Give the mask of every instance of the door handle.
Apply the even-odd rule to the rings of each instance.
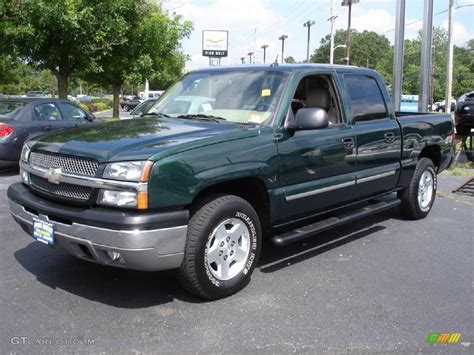
[[[392,143],[395,139],[395,136],[393,132],[386,132],[384,135],[384,141],[388,143]]]
[[[354,149],[354,139],[351,137],[347,137],[349,138],[344,138],[341,140],[344,147],[352,149],[353,147]]]

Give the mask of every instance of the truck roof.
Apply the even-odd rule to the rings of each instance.
[[[311,63],[291,64],[280,64],[274,65],[272,62],[267,64],[246,64],[223,66],[210,67],[193,70],[193,72],[208,71],[222,71],[235,70],[244,71],[265,70],[285,72],[299,71],[319,69],[333,69],[337,71],[343,70],[346,71],[355,71],[359,72],[364,71],[373,71],[372,69],[354,66],[350,65],[330,64]]]

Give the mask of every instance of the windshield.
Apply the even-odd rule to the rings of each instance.
[[[16,118],[21,110],[22,107],[26,105],[26,103],[25,102],[15,101],[0,101],[0,118],[5,119],[10,119],[12,120]]]
[[[281,72],[267,71],[220,71],[194,72],[184,77],[167,91],[148,112],[158,114],[168,115],[174,117],[200,115],[200,117],[210,116],[224,119],[231,122],[261,124],[270,120],[274,116],[279,97],[281,94],[286,74]]]

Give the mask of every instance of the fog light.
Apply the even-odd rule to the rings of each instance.
[[[24,184],[29,185],[29,173],[23,170],[20,170],[20,173],[21,179]]]
[[[107,249],[106,254],[112,262],[113,261],[117,261],[121,258],[121,254],[117,252],[108,250]]]

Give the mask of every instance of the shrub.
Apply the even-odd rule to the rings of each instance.
[[[97,105],[97,104],[101,103],[106,105],[106,108],[112,108],[113,104],[113,101],[111,99],[105,98],[97,98],[92,100],[92,103]]]
[[[96,110],[99,111],[103,111],[108,109],[108,105],[105,103],[102,102],[98,102],[93,104],[96,106]]]

